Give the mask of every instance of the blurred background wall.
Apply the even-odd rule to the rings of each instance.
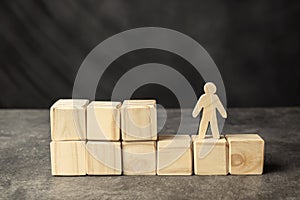
[[[72,88],[77,71],[85,57],[95,46],[107,38],[122,31],[134,28],[150,26],[170,28],[184,33],[198,41],[208,52],[214,60],[220,71],[225,85],[229,107],[260,107],[283,106],[300,106],[300,99],[299,32],[300,5],[299,1],[269,0],[234,1],[164,0],[56,0],[1,0],[0,8],[0,108],[48,108],[57,98],[71,98]],[[186,69],[183,73],[189,80],[198,96],[202,93],[203,81],[201,77],[188,67],[189,63],[175,55],[159,50],[147,49],[129,53],[116,60],[102,78],[99,84],[96,97],[102,100],[109,100],[112,90],[117,78],[136,65],[149,62],[157,62],[169,65],[176,69]],[[158,85],[145,85],[134,93],[133,98],[155,98],[166,107],[178,107],[178,103],[173,93],[166,88]]]

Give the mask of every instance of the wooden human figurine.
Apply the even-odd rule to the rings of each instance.
[[[220,138],[216,114],[217,109],[223,118],[227,118],[227,114],[225,109],[222,104],[218,96],[215,94],[217,89],[216,88],[215,84],[211,82],[207,82],[204,86],[204,88],[205,94],[201,95],[191,115],[195,118],[198,116],[202,109],[203,109],[202,119],[201,119],[199,128],[198,137],[201,138],[205,138],[206,132],[209,124],[210,124],[213,137],[214,138]]]

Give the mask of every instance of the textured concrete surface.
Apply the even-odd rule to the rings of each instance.
[[[50,171],[50,161],[49,144],[50,140],[49,121],[49,110],[0,110],[0,199],[122,199],[126,198],[133,199],[287,199],[300,199],[300,165],[299,156],[300,148],[299,144],[300,138],[300,108],[290,108],[258,109],[229,109],[229,116],[223,132],[228,133],[250,133],[257,132],[266,140],[265,164],[263,176],[131,176],[94,176],[72,177],[52,177]],[[168,114],[169,119],[164,132],[171,132],[174,124],[178,118],[178,111],[169,109]]]

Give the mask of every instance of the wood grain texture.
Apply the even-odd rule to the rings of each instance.
[[[222,135],[220,139],[212,138],[212,136],[207,136],[203,139],[197,135],[193,135],[192,138],[193,142],[194,160],[194,171],[195,175],[227,175],[228,173],[228,145],[226,140]]]
[[[255,134],[226,134],[226,138],[229,144],[229,170],[230,174],[238,175],[257,174],[263,174],[264,156],[264,141],[259,135]]]
[[[124,175],[156,175],[156,142],[154,141],[142,141],[138,142],[134,141],[135,142],[122,142],[122,146],[123,166],[123,171]]]
[[[52,140],[60,141],[65,140],[86,140],[86,108],[89,101],[88,100],[70,99],[62,99],[54,103],[50,110],[51,137]]]
[[[192,150],[191,139],[189,135],[163,135],[159,137],[157,143],[157,175],[192,175]]]
[[[85,146],[86,142],[84,141],[53,141],[50,143],[51,161],[52,175],[70,176],[79,175],[86,175],[86,171],[85,164],[86,156],[85,151],[86,153]]]
[[[157,117],[156,100],[124,100],[121,110],[121,117],[122,135],[122,139],[126,141],[130,141],[151,140],[157,140]]]
[[[121,104],[120,102],[100,101],[94,101],[89,104],[87,108],[87,139],[90,140],[109,140],[116,141],[120,140],[120,110]]]
[[[87,174],[90,175],[121,175],[122,171],[121,148],[121,142],[108,142],[100,141],[102,142],[96,141],[88,141],[86,147],[87,152],[86,153],[86,164]]]

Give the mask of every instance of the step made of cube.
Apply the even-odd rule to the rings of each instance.
[[[122,140],[127,141],[132,141],[153,140],[157,140],[157,119],[156,100],[124,100],[121,110],[121,116],[122,136]]]
[[[52,175],[65,176],[87,175],[86,174],[86,151],[85,147],[86,143],[85,141],[52,141],[50,144],[51,159],[51,163]]]
[[[258,175],[263,173],[264,153],[264,141],[259,135],[255,134],[227,134],[226,136],[229,146],[229,170],[230,174],[237,175]]]
[[[121,175],[122,171],[121,147],[121,142],[99,141],[88,141],[86,145],[86,162],[87,174],[90,175]]]
[[[189,135],[160,135],[157,144],[157,175],[192,175],[192,144],[191,139]]]
[[[87,100],[66,99],[62,99],[54,103],[50,110],[51,137],[52,140],[59,141],[75,141],[82,140],[82,141],[86,140],[86,109],[89,101]]]
[[[199,136],[198,135],[194,135],[193,137],[192,135],[194,154],[194,171],[195,175],[227,175],[228,173],[228,145],[226,140],[224,136],[220,136],[222,137],[220,139],[216,139],[211,136],[207,136],[203,139],[199,138]]]
[[[89,104],[87,108],[87,139],[90,140],[100,140],[119,141],[120,139],[120,113],[121,103],[119,102],[98,101],[94,101]]]
[[[123,167],[123,171],[124,175],[156,175],[156,141],[141,141],[127,142],[123,141],[122,144]]]
[[[229,173],[235,175],[253,175],[262,174],[264,159],[264,141],[258,134],[227,134],[219,139],[215,139],[207,135],[203,140],[196,135],[161,135],[157,138],[157,113],[155,100],[124,100],[123,105],[119,102],[101,101],[95,101],[88,104],[89,100],[73,99],[62,99],[53,104],[50,110],[51,141],[50,146],[52,175],[66,176],[87,175],[134,175],[191,175],[194,169],[195,175],[225,175]]]

